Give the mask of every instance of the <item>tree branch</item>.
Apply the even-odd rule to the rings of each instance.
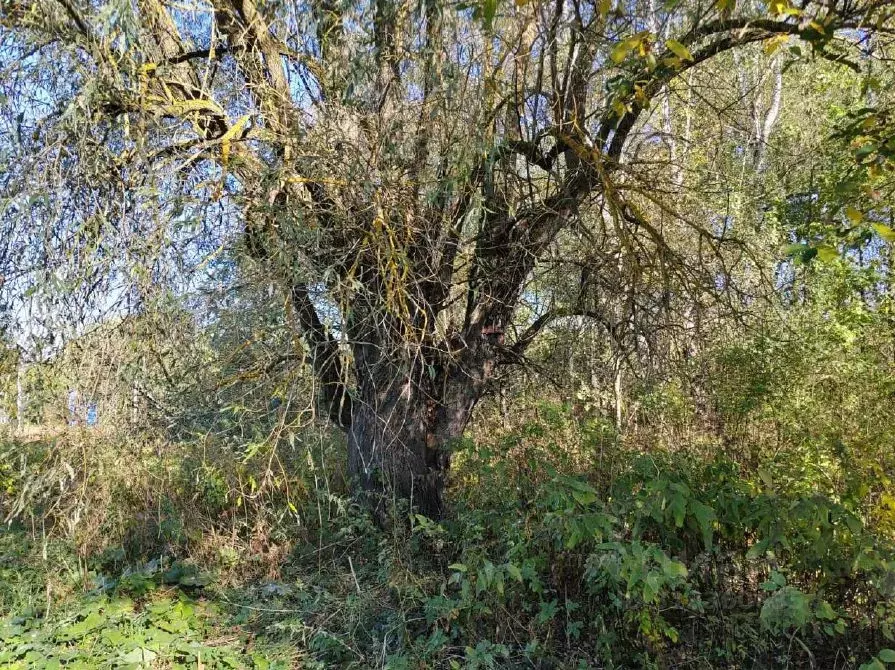
[[[294,316],[300,328],[301,335],[305,340],[312,370],[320,383],[320,398],[330,419],[342,429],[346,429],[351,425],[352,403],[345,380],[338,344],[327,332],[315,308],[307,288],[299,283],[291,288],[289,297]]]

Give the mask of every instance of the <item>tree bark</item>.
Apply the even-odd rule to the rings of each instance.
[[[408,501],[411,509],[437,520],[445,515],[445,491],[454,443],[462,436],[477,402],[485,395],[501,348],[488,336],[469,341],[439,339],[431,333],[425,343],[410,348],[402,339],[391,339],[385,331],[371,337],[369,329],[357,323],[367,335],[366,341],[352,346],[354,386],[351,401],[351,420],[346,429],[348,444],[348,472],[355,486],[377,512],[383,512],[391,502],[402,499]]]
[[[388,361],[376,369],[367,366],[362,359],[356,371],[361,373],[352,405],[351,423],[348,429],[348,472],[358,489],[363,492],[374,509],[381,512],[390,502],[400,499],[408,500],[410,508],[434,519],[445,515],[445,491],[453,442],[462,436],[473,408],[483,392],[472,376],[458,375],[454,369],[450,374],[433,376],[428,365],[416,364],[397,366]]]
[[[437,450],[427,426],[425,404],[408,402],[403,389],[393,387],[385,392],[375,394],[374,404],[364,401],[354,403],[352,421],[348,434],[348,471],[358,487],[369,500],[374,510],[381,511],[394,499],[406,499],[411,508],[431,518],[440,518],[444,513],[444,491],[448,466],[442,458],[431,458]]]

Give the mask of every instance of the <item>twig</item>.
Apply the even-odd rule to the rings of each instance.
[[[354,580],[356,587],[358,595],[362,595],[362,591],[356,574],[353,565],[352,559],[349,554],[348,561],[352,576]]]

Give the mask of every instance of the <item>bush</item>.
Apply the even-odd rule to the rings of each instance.
[[[295,650],[304,667],[667,667],[688,664],[737,668],[886,664],[895,636],[895,552],[885,531],[862,501],[786,486],[786,460],[762,464],[753,471],[723,456],[709,458],[684,451],[636,453],[594,421],[580,424],[564,406],[544,407],[518,430],[456,445],[452,516],[439,523],[395,506],[391,523],[381,526],[337,487],[338,475],[323,480],[322,464],[299,443],[246,449],[208,442],[171,444],[163,450],[128,448],[96,438],[88,446],[73,435],[50,442],[8,445],[2,505],[19,530],[0,546],[0,607],[25,620],[6,642],[19,650],[25,633],[39,635],[48,658],[78,642],[49,636],[43,617],[75,627],[92,620],[83,639],[99,643],[123,624],[105,613],[120,595],[142,604],[166,594],[163,608],[175,607],[169,589],[179,590],[187,600],[213,605],[266,644]],[[105,467],[113,450],[129,467]]]

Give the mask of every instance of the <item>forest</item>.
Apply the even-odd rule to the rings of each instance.
[[[0,670],[72,668],[311,669],[887,669],[895,656],[895,1],[867,0],[0,0]]]

